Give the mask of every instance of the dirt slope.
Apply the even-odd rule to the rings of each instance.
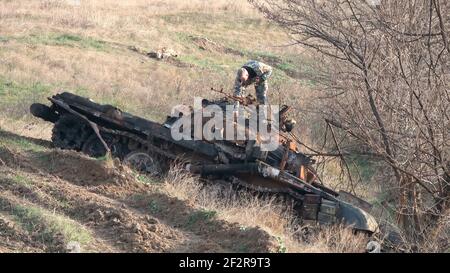
[[[277,240],[259,228],[241,228],[236,224],[217,219],[215,215],[165,194],[161,189],[162,183],[154,179],[140,177],[118,163],[89,158],[75,152],[52,149],[49,142],[31,138],[0,130],[0,252],[66,252],[70,251],[97,252],[266,252],[277,251]]]

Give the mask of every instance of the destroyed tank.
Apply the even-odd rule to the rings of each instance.
[[[370,204],[346,192],[336,192],[323,185],[314,170],[314,160],[299,151],[295,135],[291,132],[293,124],[287,117],[289,107],[285,105],[281,106],[279,118],[280,122],[279,141],[275,150],[263,151],[257,141],[197,140],[175,139],[171,133],[171,127],[184,115],[192,113],[193,108],[188,106],[167,117],[166,121],[162,123],[154,122],[122,111],[114,106],[98,104],[91,100],[68,92],[63,92],[48,98],[52,105],[36,103],[31,105],[30,110],[33,115],[54,124],[52,132],[52,142],[56,148],[76,150],[92,157],[101,157],[108,153],[139,171],[152,175],[161,175],[174,161],[183,162],[184,167],[191,172],[202,176],[212,183],[227,183],[237,190],[249,190],[256,193],[276,195],[290,201],[293,209],[302,223],[341,224],[371,234],[379,230],[377,223],[370,213]],[[217,100],[202,100],[202,106],[215,105],[223,108],[236,102],[232,96],[226,96]],[[246,105],[254,103],[250,96],[240,102]]]

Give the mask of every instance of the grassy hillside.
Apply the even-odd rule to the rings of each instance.
[[[301,75],[305,71],[298,71],[298,64],[308,63],[300,59],[297,47],[279,47],[290,42],[287,35],[263,19],[244,1],[188,1],[175,0],[166,2],[154,1],[125,1],[101,0],[81,1],[79,6],[69,5],[70,1],[57,0],[51,1],[27,1],[1,1],[0,6],[0,59],[0,80],[1,110],[11,112],[14,117],[21,117],[27,113],[27,106],[31,101],[42,100],[50,94],[65,89],[119,106],[129,111],[152,118],[162,118],[172,106],[181,103],[192,103],[194,96],[216,96],[209,91],[210,87],[223,88],[231,91],[236,69],[249,59],[257,59],[268,62],[276,68],[272,80],[270,97],[277,101],[286,99],[285,93],[300,96],[307,86]],[[129,47],[136,47],[148,51],[166,47],[175,50],[179,55],[179,61],[175,64],[151,59],[135,52]]]

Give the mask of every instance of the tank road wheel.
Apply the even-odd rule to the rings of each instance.
[[[143,150],[137,150],[129,153],[124,159],[124,163],[128,165],[139,172],[145,173],[153,176],[157,176],[161,174],[162,170],[161,165],[157,157],[154,156]]]
[[[87,139],[83,145],[81,151],[88,156],[96,158],[101,157],[106,155],[106,150],[103,144],[95,133],[92,133]],[[110,134],[100,133],[103,139],[111,150],[111,154],[115,157],[117,157],[122,160],[129,151],[127,147],[119,142],[115,140],[114,136]]]
[[[62,149],[71,149],[79,151],[81,148],[82,144],[90,133],[91,128],[85,121],[73,115],[67,114],[60,117],[56,122],[54,127],[52,131],[52,141],[55,146]]]

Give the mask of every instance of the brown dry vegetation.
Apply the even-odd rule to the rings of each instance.
[[[93,98],[111,102],[135,113],[157,118],[170,110],[171,106],[181,102],[191,103],[193,96],[208,95],[210,87],[231,89],[235,68],[251,57],[261,56],[279,61],[277,54],[282,52],[276,46],[288,42],[285,34],[259,17],[244,1],[214,1],[214,4],[198,1],[187,4],[183,1],[170,1],[164,4],[159,1],[129,1],[125,4],[120,4],[116,1],[83,1],[81,6],[67,5],[65,1],[2,1],[0,5],[1,35],[1,65],[2,85],[10,84],[20,89],[40,89],[30,93],[29,101],[43,98],[47,95],[61,89],[69,89]],[[192,65],[191,69],[149,59],[129,49],[130,45],[149,50],[169,47],[180,53],[180,62]],[[211,41],[235,50],[239,55],[201,49],[193,42],[196,37],[206,37]],[[273,82],[273,89],[286,90],[300,87],[281,70],[277,75],[278,80]],[[17,116],[25,112],[17,110]]]
[[[281,208],[277,200],[261,200],[249,195],[218,194],[218,187],[204,186],[195,178],[174,168],[163,181],[140,176],[116,164],[116,168],[71,152],[52,151],[46,141],[50,139],[51,125],[29,117],[28,108],[33,101],[45,102],[46,97],[65,89],[152,119],[162,120],[174,105],[181,103],[191,104],[194,96],[215,97],[209,90],[213,87],[231,90],[236,68],[248,59],[260,59],[274,66],[275,71],[270,83],[270,100],[293,105],[299,124],[299,134],[304,142],[310,143],[318,123],[310,113],[301,111],[307,99],[313,95],[314,84],[307,75],[314,73],[313,62],[299,47],[279,47],[290,43],[289,38],[281,29],[265,20],[246,1],[180,1],[135,0],[131,1],[97,0],[81,0],[80,7],[61,0],[36,0],[0,1],[0,252],[16,252],[67,251],[67,242],[78,241],[83,251],[198,252],[363,252],[366,238],[352,236],[350,231],[340,228],[330,228],[313,235],[306,235],[293,224],[292,216]],[[174,63],[154,60],[134,51],[130,47],[153,50],[168,46],[179,53],[178,61]],[[326,178],[339,188],[338,167],[331,164],[325,170]],[[360,185],[360,195],[376,198],[374,191],[365,191],[366,185]],[[75,174],[80,170],[90,170],[80,180]]]

